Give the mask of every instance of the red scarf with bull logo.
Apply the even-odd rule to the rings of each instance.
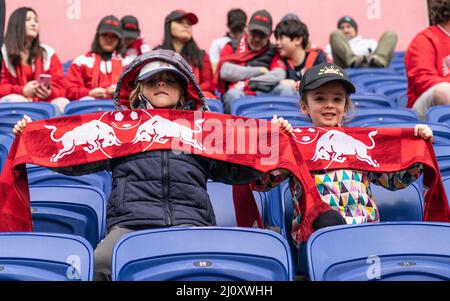
[[[85,164],[155,150],[173,150],[186,152],[218,160],[249,166],[262,172],[267,172],[277,169],[286,169],[301,182],[304,189],[301,211],[303,218],[301,228],[301,240],[305,242],[313,231],[312,223],[317,216],[331,208],[322,201],[309,171],[330,169],[353,169],[376,172],[394,172],[403,170],[417,162],[424,164],[424,186],[426,187],[424,221],[450,221],[450,213],[433,149],[430,143],[414,136],[412,129],[297,128],[292,137],[280,132],[277,125],[267,121],[196,111],[158,110],[135,110],[68,116],[32,122],[14,142],[0,178],[0,232],[32,231],[29,191],[25,164],[29,163],[52,168],[58,168]],[[236,211],[239,226],[252,226],[259,217],[255,206],[248,207],[244,201],[249,195],[242,195]]]

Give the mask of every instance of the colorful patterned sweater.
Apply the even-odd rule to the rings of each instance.
[[[323,201],[329,205],[343,216],[348,224],[359,224],[369,222],[378,222],[380,219],[378,209],[373,199],[370,182],[390,190],[395,190],[402,189],[411,184],[418,179],[422,171],[422,164],[415,164],[407,170],[395,173],[373,173],[354,170],[333,170],[326,172],[316,173],[312,173],[317,188]],[[277,170],[266,174],[255,182],[254,189],[260,191],[267,191],[275,187],[288,178],[290,178],[289,185],[291,190],[294,209],[292,225],[292,236],[295,240],[301,221],[301,217],[299,203],[303,190],[301,184],[285,170]]]

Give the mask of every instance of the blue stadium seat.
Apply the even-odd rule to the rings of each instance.
[[[234,100],[231,107],[231,115],[241,116],[245,116],[249,113],[252,113],[264,111],[268,111],[272,112],[279,111],[289,111],[287,110],[299,111],[299,101],[298,97],[266,96],[255,96],[251,97],[245,97],[239,98]]]
[[[63,71],[64,75],[67,75],[69,69],[73,61],[74,60],[70,60],[66,61],[66,62],[62,64],[63,68]]]
[[[450,176],[446,176],[448,177],[443,177],[443,182],[449,204],[450,206]]]
[[[393,61],[389,67],[389,68],[393,70],[397,73],[402,76],[406,76],[406,70],[405,65],[403,61]]]
[[[397,51],[393,53],[392,61],[394,62],[398,61],[402,61],[403,63],[405,55],[405,51]]]
[[[376,223],[330,227],[321,229],[313,233],[307,243],[307,255],[309,274],[309,279],[315,281],[334,281],[339,280],[348,281],[389,280],[395,281],[416,280],[450,280],[450,240],[445,238],[450,237],[450,223],[394,222],[392,223]]]
[[[419,185],[415,183],[403,189],[396,191],[389,191],[377,185],[371,185],[373,196],[379,210],[381,221],[422,221],[423,212],[422,205],[422,197]],[[282,236],[286,238],[291,248],[297,275],[306,272],[306,268],[300,265],[305,264],[302,252],[298,252],[294,242],[291,237],[293,213],[294,210],[293,205],[292,196],[289,185],[289,181],[286,180],[278,186],[268,192],[269,201],[267,207],[267,224],[276,230],[278,229]]]
[[[83,101],[71,101],[65,108],[64,115],[75,115],[91,113],[106,112],[115,110],[113,100],[111,99],[101,99],[103,100]]]
[[[211,112],[219,113],[223,114],[224,113],[223,106],[222,102],[220,100],[216,99],[207,99],[208,104],[210,108]]]
[[[423,201],[421,189],[421,185],[416,182],[406,187],[406,188],[394,191],[390,191],[380,186],[373,184],[370,186],[373,194],[373,198],[378,208],[380,216],[380,221],[384,222],[399,221],[423,221]]]
[[[430,108],[427,113],[427,120],[430,122],[439,123],[443,123],[450,126],[450,105],[445,105],[447,106],[435,106]]]
[[[396,83],[398,84],[383,85],[375,89],[375,93],[379,94],[386,95],[392,104],[396,104],[393,106],[398,106],[397,99],[401,96],[406,95],[407,89],[407,84],[405,83]]]
[[[88,174],[80,176],[68,176],[51,170],[46,168],[40,167],[33,168],[29,168],[27,171],[28,175],[28,181],[29,185],[37,186],[40,185],[48,185],[52,186],[63,185],[91,185],[100,188],[104,192],[106,199],[108,199],[112,188],[112,177],[110,173],[106,171]]]
[[[371,77],[376,76],[394,76],[398,75],[396,72],[390,69],[386,68],[349,68],[345,70],[348,76],[354,83],[354,84],[358,84],[357,82],[359,79]]]
[[[14,136],[11,134],[4,134],[0,133],[0,175],[2,170],[8,156],[9,152],[14,140]]]
[[[18,121],[22,119],[24,117],[21,115],[10,115],[8,116],[0,116],[0,133],[3,134],[11,134],[14,127],[17,122]]]
[[[222,228],[208,227],[206,228],[171,228],[140,231],[130,233],[123,236],[116,244],[113,251],[112,267],[113,281],[229,281],[293,281],[293,267],[289,247],[283,237],[273,231],[247,228]]]
[[[406,108],[408,101],[408,97],[405,93],[404,95],[399,95],[397,98],[396,103],[397,101],[397,106],[401,108]]]
[[[73,235],[41,233],[0,233],[0,265],[1,269],[0,274],[0,281],[93,281],[93,251],[92,247],[86,240],[81,237]]]
[[[397,108],[389,108],[389,110],[383,109],[366,109],[358,109],[348,122],[345,123],[347,127],[359,127],[376,126],[381,125],[385,123],[404,122],[419,122],[418,117],[416,113],[409,109]]]
[[[84,237],[91,243],[94,249],[98,242],[104,237],[105,231],[106,200],[103,191],[96,187],[83,185],[59,185],[57,186],[45,185],[39,186],[30,186],[30,194],[33,222],[33,230],[36,232],[43,232],[62,233],[78,235]]]
[[[363,77],[359,77],[353,81],[356,81],[354,82],[360,85],[364,85],[369,91],[374,91],[381,86],[383,86],[395,84],[407,84],[407,80],[406,77],[397,75],[390,76],[384,75],[379,75],[381,76]]]
[[[0,103],[0,120],[7,116],[11,117],[15,116],[19,118],[23,118],[23,115],[28,115],[33,120],[38,120],[51,118],[56,116],[56,112],[55,108],[52,104],[45,102],[11,102],[7,103]]]
[[[223,227],[236,227],[237,223],[235,213],[235,209],[233,201],[232,185],[228,185],[223,183],[218,182],[208,181],[207,184],[207,189],[214,211],[216,219],[216,225]],[[256,190],[253,194],[260,213],[262,217],[264,217],[265,205],[267,201],[265,193],[256,192]]]
[[[310,117],[301,113],[297,109],[297,111],[292,110],[284,111],[277,111],[264,111],[252,113],[247,113],[242,116],[257,119],[263,119],[268,121],[272,120],[274,113],[278,117],[282,117],[288,120],[291,125],[296,126],[312,126],[312,123]]]
[[[423,124],[427,124],[433,131],[434,141],[434,145],[450,145],[450,126],[444,125],[446,124],[432,123],[419,122],[403,122],[383,123],[379,123],[367,124],[368,127],[373,126],[383,128],[414,128],[416,124],[420,123]]]
[[[390,102],[386,96],[382,95],[374,94],[370,93],[372,94],[365,94],[361,95],[357,94],[351,96],[352,103],[354,104],[356,108],[388,108],[396,106],[396,102]]]
[[[438,145],[434,146],[435,153],[439,167],[440,171],[442,177],[449,177],[450,175],[450,144],[448,145]]]
[[[363,95],[367,93],[368,93],[367,88],[362,85],[356,85],[355,83],[355,86],[356,90],[355,95]]]

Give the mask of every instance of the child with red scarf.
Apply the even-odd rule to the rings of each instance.
[[[112,98],[118,80],[123,71],[124,67],[130,63],[132,59],[122,57],[124,50],[122,39],[122,32],[120,22],[115,16],[110,15],[103,18],[98,26],[96,34],[90,51],[84,55],[78,56],[73,62],[68,71],[67,78],[67,97],[72,100],[92,100],[97,99]]]
[[[325,170],[311,174],[321,196],[322,201],[330,206],[330,210],[323,213],[314,220],[312,225],[315,230],[329,226],[345,224],[357,224],[380,221],[380,216],[370,188],[371,183],[382,186],[390,190],[396,190],[404,188],[418,179],[422,171],[422,164],[414,164],[405,170],[397,173],[377,173],[354,170]],[[347,77],[344,70],[337,66],[329,63],[323,63],[308,69],[303,76],[299,90],[301,97],[300,104],[302,113],[310,116],[313,124],[326,130],[327,127],[341,127],[344,121],[345,115],[353,108],[349,95],[357,90]],[[289,178],[294,210],[294,214],[292,222],[292,238],[299,248],[303,247],[301,239],[300,226],[303,212],[300,200],[303,192],[302,185],[286,171],[277,170],[265,175],[256,182],[255,189],[260,190],[269,190]],[[414,130],[414,134],[426,140],[433,140],[433,135],[432,131],[427,125],[417,124]],[[277,122],[286,134],[292,134],[294,130],[287,120],[274,116],[273,122]],[[299,258],[303,263],[304,259],[300,254]]]

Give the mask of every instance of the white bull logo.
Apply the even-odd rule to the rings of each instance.
[[[344,163],[347,155],[355,155],[361,161],[365,162],[374,167],[379,167],[379,165],[366,151],[371,150],[375,147],[375,142],[372,137],[377,134],[377,131],[370,132],[368,136],[372,142],[372,146],[367,146],[360,141],[342,132],[335,130],[331,130],[320,137],[316,145],[315,154],[312,159],[313,161],[324,160],[331,161],[325,169],[326,169],[334,162]]]
[[[122,142],[117,137],[112,127],[98,120],[93,120],[89,122],[74,128],[74,129],[65,133],[61,138],[57,139],[54,136],[57,129],[55,126],[46,125],[45,127],[52,130],[50,135],[52,140],[55,142],[62,142],[63,148],[58,153],[54,154],[50,160],[52,162],[56,162],[63,157],[74,152],[76,146],[85,145],[82,149],[89,153],[92,153],[100,149],[104,154],[103,149],[114,145],[119,146]]]
[[[161,116],[156,115],[140,126],[132,143],[143,142],[152,142],[147,148],[151,146],[155,142],[163,144],[170,140],[167,138],[179,138],[184,143],[192,146],[202,151],[205,149],[203,145],[198,142],[193,138],[194,134],[201,133],[202,129],[201,124],[206,120],[202,119],[194,122],[198,130],[192,130],[192,129],[161,117]]]

